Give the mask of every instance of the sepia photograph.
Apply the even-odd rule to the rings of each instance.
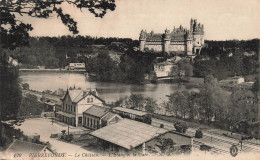
[[[159,159],[188,159],[208,160],[241,159],[260,160],[260,0],[90,0],[0,0],[0,159],[7,160],[70,160],[93,159],[99,160],[116,159]]]

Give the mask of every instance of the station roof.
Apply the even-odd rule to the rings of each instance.
[[[35,143],[24,141],[19,140],[15,140],[9,147],[6,151],[6,152],[11,153],[39,153],[45,149],[46,147],[46,145],[43,145]]]
[[[167,130],[162,128],[158,128],[148,124],[132,120],[127,119],[123,119],[118,122],[99,129],[92,132],[89,134],[91,135],[98,138],[120,146],[129,150],[138,146],[146,142],[167,132],[169,131]]]

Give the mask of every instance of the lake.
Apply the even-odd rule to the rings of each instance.
[[[143,85],[125,84],[121,83],[101,82],[96,82],[90,81],[85,78],[84,74],[78,73],[73,73],[51,72],[20,72],[20,77],[23,83],[27,83],[30,85],[30,89],[41,91],[50,90],[54,91],[60,88],[65,90],[70,87],[74,87],[78,88],[79,87],[83,89],[96,88],[100,97],[104,99],[106,102],[110,102],[115,101],[122,97],[130,96],[132,93],[137,94],[141,94],[146,97],[151,97],[157,100],[158,104],[169,99],[165,96],[168,95],[179,89],[178,84],[168,83],[149,84]]]

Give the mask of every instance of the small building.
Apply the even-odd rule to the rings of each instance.
[[[50,102],[44,102],[45,108],[44,110],[47,111],[55,111],[55,109],[56,103],[52,101],[48,101]]]
[[[243,82],[238,85],[241,89],[245,89],[249,90],[253,89],[254,82]]]
[[[117,122],[121,119],[123,119],[118,115],[110,112],[110,107],[100,106],[94,105],[88,109],[87,110],[83,112],[83,126],[87,128],[94,129],[98,129],[107,125],[108,124],[115,122]]]
[[[172,76],[172,69],[173,67],[177,67],[177,65],[173,63],[168,61],[164,61],[164,62],[154,64],[154,70],[156,74],[157,77],[165,77]]]
[[[60,121],[64,122],[68,124],[76,126],[82,126],[83,112],[89,108],[94,105],[103,106],[103,105],[105,102],[104,100],[99,97],[96,90],[85,90],[77,89],[73,88],[75,89],[68,89],[65,95],[61,100],[62,102],[62,110],[57,112],[56,113],[59,118],[60,116]]]
[[[13,59],[13,58],[9,56],[8,63],[13,66],[18,66],[19,64],[18,60],[17,59]]]
[[[63,111],[62,110],[62,101],[58,101],[55,105],[55,112]]]
[[[37,66],[37,69],[45,69],[45,66]]]
[[[219,81],[219,83],[222,88],[229,89],[229,90],[235,87],[236,86],[242,89],[244,89],[249,90],[253,88],[254,82],[245,82],[244,78],[242,77],[236,76],[234,77],[230,77],[224,80]]]
[[[117,107],[113,108],[113,111],[118,114],[123,118],[128,118],[134,120],[140,121],[141,122],[150,123],[151,121],[151,115],[149,113],[142,111],[135,110],[122,107]]]
[[[53,151],[46,145],[39,144],[26,141],[16,140],[7,148],[8,149],[4,152],[8,154],[9,153],[13,153],[11,154],[18,153],[28,153],[26,154],[33,153],[53,153]]]
[[[153,148],[156,150],[160,150],[157,148],[158,138],[164,139],[169,137],[174,142],[176,146],[188,145],[193,146],[193,141],[192,137],[179,133],[173,131],[169,131],[165,129],[156,127],[140,122],[132,120],[127,119],[123,119],[118,122],[114,124],[109,125],[94,131],[89,134],[97,138],[97,143],[101,144],[103,149],[110,151],[119,152],[127,152],[135,150],[142,152],[146,152],[149,148]]]
[[[70,63],[68,69],[71,70],[85,70],[85,63]]]

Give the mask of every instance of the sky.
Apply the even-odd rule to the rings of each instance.
[[[183,26],[189,29],[190,19],[195,18],[199,22],[204,25],[205,35],[205,39],[210,40],[231,40],[233,39],[244,40],[256,38],[260,38],[260,0],[116,0],[116,9],[113,11],[108,11],[106,15],[102,18],[97,18],[86,10],[80,10],[70,5],[63,5],[64,12],[70,14],[78,23],[79,35],[87,35],[101,37],[114,37],[138,39],[141,30],[145,29],[149,32],[153,30],[156,33],[163,33],[166,28],[171,30],[176,26]],[[30,36],[51,36],[72,35],[55,14],[50,19],[42,19],[27,17],[28,16],[19,17],[19,19],[32,24],[34,30],[30,32]]]

